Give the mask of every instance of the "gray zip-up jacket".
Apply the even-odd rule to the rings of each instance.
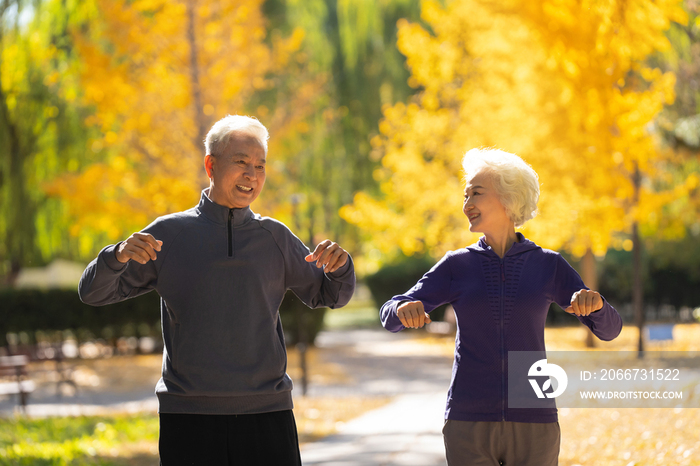
[[[292,381],[286,373],[287,361],[283,333],[278,310],[286,291],[290,289],[309,307],[341,307],[350,301],[355,285],[354,269],[351,258],[337,271],[328,273],[305,261],[309,249],[281,222],[255,214],[249,208],[231,209],[212,202],[205,188],[198,206],[186,211],[161,217],[142,231],[164,242],[156,260],[143,264],[133,261],[122,264],[115,257],[115,245],[106,246],[86,268],[79,284],[79,294],[82,301],[91,305],[104,305],[121,301],[155,290],[160,294],[164,348],[162,377],[156,385],[160,413],[218,414],[242,414],[271,412],[292,408]]]

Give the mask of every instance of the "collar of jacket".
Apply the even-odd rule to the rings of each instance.
[[[520,232],[516,232],[516,236],[518,237],[518,242],[514,243],[504,256],[513,256],[531,250],[541,248],[533,242],[525,238]],[[498,258],[498,256],[487,243],[485,236],[482,236],[477,243],[469,246],[469,249]]]
[[[212,201],[209,197],[209,188],[205,188],[202,192],[200,201],[196,209],[208,219],[220,225],[227,225],[229,218],[229,212],[233,210],[233,219],[232,223],[235,228],[243,225],[253,219],[254,215],[249,206],[244,208],[237,208],[231,209],[225,206],[220,205]]]

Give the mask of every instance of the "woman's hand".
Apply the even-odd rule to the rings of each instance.
[[[405,328],[422,328],[427,323],[431,322],[429,315],[424,311],[424,307],[422,301],[415,301],[411,302],[405,302],[399,305],[396,312],[398,317]]]
[[[603,307],[603,300],[601,296],[597,291],[582,289],[581,290],[573,294],[571,300],[571,306],[565,309],[566,312],[574,314],[577,316],[587,316]]]

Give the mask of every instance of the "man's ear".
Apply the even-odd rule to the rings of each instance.
[[[204,159],[204,163],[206,172],[209,179],[213,179],[213,173],[214,157],[208,154],[206,154]]]

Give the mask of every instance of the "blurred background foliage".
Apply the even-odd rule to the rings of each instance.
[[[377,2],[248,0],[239,2],[191,1],[2,1],[2,103],[0,138],[2,146],[0,271],[9,284],[21,267],[45,264],[56,257],[87,261],[106,243],[116,241],[148,224],[155,216],[192,207],[207,182],[202,168],[203,152],[202,139],[211,124],[228,113],[255,114],[271,130],[271,162],[266,193],[254,207],[256,211],[296,224],[300,236],[309,243],[321,236],[342,237],[352,250],[356,231],[338,217],[337,212],[359,190],[377,191],[371,174],[378,163],[370,157],[370,138],[376,134],[383,104],[392,104],[411,95],[405,62],[395,45],[398,18],[418,19],[419,3],[403,0]]]
[[[285,222],[309,245],[329,236],[352,252],[361,276],[375,274],[387,264],[409,271],[405,257],[417,256],[428,264],[446,252],[475,241],[461,212],[462,192],[461,154],[472,147],[495,146],[521,155],[537,170],[543,187],[539,215],[523,232],[543,246],[569,252],[573,260],[590,260],[594,276],[608,283],[608,292],[630,300],[632,248],[643,249],[647,300],[673,302],[674,285],[697,286],[699,278],[700,67],[699,6],[696,0],[544,0],[540,2],[468,0],[243,0],[232,2],[203,0],[0,0],[0,279],[10,287],[22,268],[44,265],[59,257],[86,263],[104,246],[144,227],[157,216],[194,206],[207,182],[203,168],[203,138],[211,124],[228,113],[255,114],[271,131],[268,185],[252,209]],[[697,296],[685,293],[678,303],[697,306]]]

